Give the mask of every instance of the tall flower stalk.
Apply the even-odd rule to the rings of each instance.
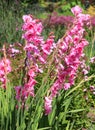
[[[35,96],[34,87],[36,85],[37,81],[36,82],[35,78],[38,74],[39,73],[43,73],[43,68],[44,68],[47,61],[48,56],[52,53],[55,44],[54,41],[54,37],[51,33],[45,41],[44,39],[41,33],[42,33],[43,28],[42,23],[38,20],[33,18],[33,16],[29,15],[24,15],[23,18],[24,23],[22,27],[23,32],[22,38],[25,39],[25,44],[26,42],[24,49],[26,53],[26,56],[25,65],[27,69],[27,79],[23,86],[18,86],[14,89],[16,89],[16,97],[19,101],[21,98],[23,102],[24,101],[30,96],[34,97]],[[20,95],[22,96],[19,96]]]
[[[84,38],[85,34],[85,26],[89,26],[89,24],[90,16],[82,13],[82,9],[78,6],[74,6],[71,10],[74,15],[74,18],[72,27],[68,30],[67,30],[65,35],[60,39],[59,39],[57,43],[54,42],[54,35],[51,33],[45,41],[42,35],[43,28],[42,24],[38,19],[34,19],[32,15],[25,15],[23,16],[23,20],[24,22],[22,27],[23,33],[22,37],[25,41],[26,43],[24,47],[24,49],[26,52],[26,57],[27,59],[25,63],[26,63],[27,71],[27,79],[23,86],[18,86],[14,89],[16,89],[16,99],[18,100],[22,100],[22,102],[25,102],[29,95],[30,96],[35,97],[35,90],[34,88],[37,83],[36,78],[39,73],[43,73],[44,69],[48,67],[47,64],[50,55],[51,58],[53,55],[52,62],[53,60],[52,65],[54,66],[54,70],[52,70],[52,72],[55,77],[54,83],[50,87],[45,98],[45,102],[44,106],[45,110],[45,114],[48,115],[52,110],[52,104],[53,98],[55,98],[57,94],[58,96],[59,90],[65,89],[63,90],[68,90],[70,87],[74,85],[75,80],[77,76],[78,69],[81,65],[83,59],[84,53],[84,47],[88,45],[88,41]]]
[[[52,110],[52,101],[55,96],[59,93],[59,90],[63,90],[61,89],[67,90],[73,85],[74,85],[75,80],[77,76],[78,69],[81,64],[83,55],[84,55],[84,47],[88,45],[88,41],[84,38],[85,31],[84,27],[85,25],[89,25],[89,21],[90,17],[89,15],[82,14],[82,9],[78,6],[71,8],[72,13],[75,15],[75,18],[73,22],[73,26],[67,31],[65,36],[60,40],[59,39],[58,44],[57,42],[59,49],[58,47],[58,52],[55,56],[54,65],[55,63],[56,67],[57,74],[55,82],[54,82],[49,91],[49,95],[45,97],[45,112],[47,116]]]
[[[0,80],[2,84],[2,88],[6,89],[7,87],[7,74],[11,72],[11,68],[10,61],[11,60],[7,59],[6,52],[5,45],[3,45],[3,52],[4,56],[0,61]]]

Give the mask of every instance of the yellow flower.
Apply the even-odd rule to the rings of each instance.
[[[90,14],[91,16],[95,16],[95,6],[90,6],[87,10],[87,14]]]

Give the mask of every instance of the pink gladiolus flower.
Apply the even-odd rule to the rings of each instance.
[[[51,114],[50,113],[52,109],[52,104],[51,106],[52,101],[51,97],[45,97],[45,107],[44,105],[45,111],[45,115]]]
[[[72,13],[76,16],[81,13],[82,13],[82,9],[78,6],[76,6],[71,9]]]
[[[15,87],[16,95],[16,99],[19,100],[20,100],[21,96],[21,92],[22,86],[17,86]]]
[[[56,95],[58,94],[58,90],[59,92],[61,85],[59,88],[59,84],[60,85],[58,81],[56,81],[51,88],[51,95],[52,97],[56,97]]]
[[[68,90],[70,87],[70,83],[65,83],[64,86],[64,90]]]
[[[50,35],[48,39],[45,42],[42,36],[41,35],[43,28],[42,24],[39,20],[33,19],[31,15],[24,15],[23,17],[24,23],[22,27],[22,30],[25,31],[23,35],[22,34],[22,38],[23,38],[27,41],[25,46],[24,49],[28,52],[30,52],[31,58],[30,58],[33,62],[34,60],[34,64],[38,64],[39,61],[42,64],[46,64],[46,60],[48,55],[50,55],[54,47],[54,36],[52,35]]]
[[[11,68],[9,59],[5,59],[5,58],[1,60],[0,63],[0,80],[2,83],[3,88],[7,89],[6,88],[6,83],[7,79],[6,78],[8,77],[6,77],[8,73],[12,72],[11,71]]]
[[[54,44],[54,39],[47,39],[46,43],[42,46],[43,52],[48,55],[52,52],[53,42]]]
[[[35,82],[37,81],[31,78],[31,80],[27,83],[24,85],[24,88],[22,92],[22,96],[26,99],[29,97],[27,96],[31,96],[34,97],[34,87],[37,82]]]
[[[33,69],[31,69],[28,71],[28,75],[33,78],[33,77],[37,76],[36,75]]]
[[[32,16],[30,15],[24,15],[23,17],[23,21],[26,23],[28,23],[32,22]]]
[[[16,49],[12,48],[11,51],[14,55],[14,53],[18,54],[20,51]]]
[[[88,74],[88,70],[84,69],[83,70],[84,75]]]
[[[84,47],[88,45],[88,43],[84,38],[84,33],[85,31],[84,26],[86,21],[89,22],[89,17],[83,14],[82,16],[82,9],[78,6],[75,7],[71,9],[72,11],[75,16],[75,20],[73,22],[73,26],[70,31],[69,29],[66,34],[62,39],[57,42],[58,49],[58,53],[55,56],[55,62],[54,62],[56,66],[56,70],[57,74],[56,79],[54,83],[51,87],[49,91],[50,92],[49,96],[53,98],[52,99],[58,94],[59,90],[64,89],[64,90],[68,90],[73,84],[74,86],[75,77],[76,79],[78,69],[82,62],[83,54],[84,56],[83,50],[84,52]],[[85,76],[88,73],[88,69],[85,67],[84,71],[83,69]],[[61,61],[61,65],[60,63]]]
[[[93,58],[90,58],[90,62],[93,63],[95,63],[95,57],[91,57]]]
[[[91,85],[90,87],[90,91],[95,95],[95,86]]]
[[[95,87],[91,85],[90,88],[91,91],[95,90]]]

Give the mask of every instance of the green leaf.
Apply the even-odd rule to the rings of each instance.
[[[66,128],[66,130],[69,130],[70,122],[69,120]]]
[[[41,128],[37,130],[48,130],[52,127],[44,127],[46,128]]]
[[[95,78],[95,75],[91,75],[91,76],[87,78],[89,79],[84,80],[84,79],[75,87],[68,92],[65,96],[64,98],[65,98],[75,91],[76,90],[82,86],[82,84],[92,79],[93,78]]]
[[[52,109],[53,108],[51,113],[48,117],[49,125],[51,126],[55,120],[56,112],[56,98],[53,103]]]
[[[86,110],[84,109],[78,109],[74,110],[68,111],[68,113],[75,113],[80,112]]]

